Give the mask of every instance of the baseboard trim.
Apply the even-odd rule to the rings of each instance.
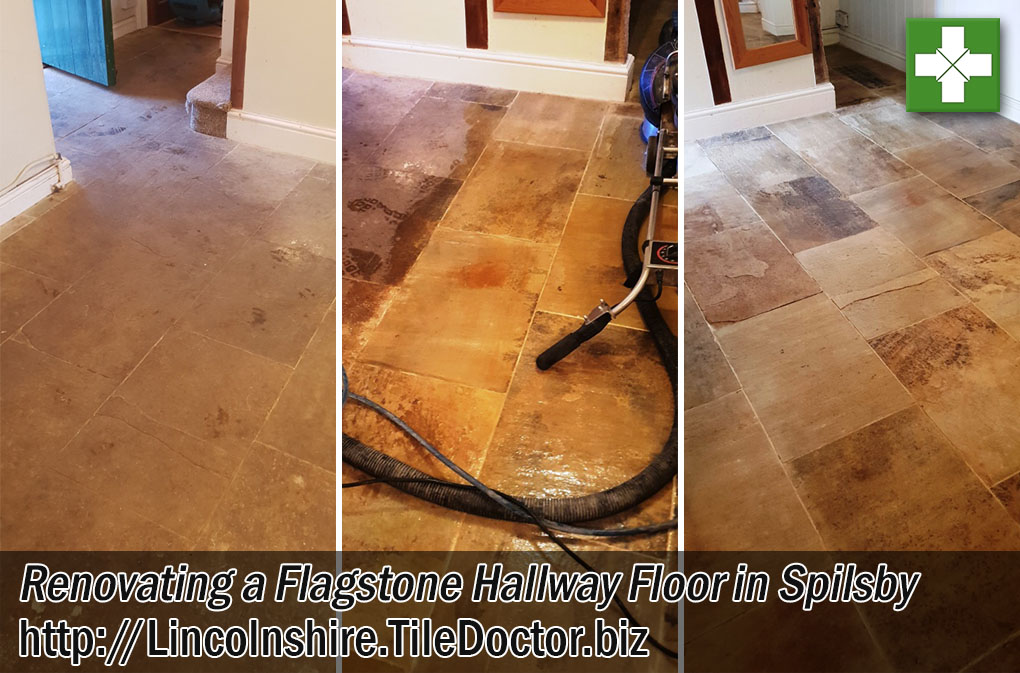
[[[113,23],[112,28],[113,39],[117,39],[123,36],[133,32],[139,29],[137,16],[134,15]]]
[[[833,111],[835,107],[835,92],[831,83],[825,82],[814,87],[760,98],[721,105],[685,114],[684,119],[684,137],[688,140],[695,140],[752,127]]]
[[[223,58],[222,56],[217,58],[216,63],[217,67],[227,67],[231,66],[232,62],[231,58]]]
[[[61,189],[73,180],[70,161],[65,158],[60,158],[47,168],[0,196],[0,226],[10,221],[48,196],[56,189]]]
[[[831,46],[840,42],[840,31],[837,27],[822,28],[822,36],[823,46]]]
[[[342,62],[344,67],[384,74],[481,85],[486,86],[601,100],[625,101],[634,65],[634,58],[629,54],[625,63],[607,63],[564,60],[480,50],[409,44],[347,36],[342,42]]]
[[[1000,94],[1000,111],[997,113],[1017,123],[1020,123],[1020,100],[1011,97],[1004,94]]]
[[[879,44],[844,31],[839,32],[839,43],[851,50],[877,60],[905,72],[905,54],[897,52]]]
[[[240,110],[230,110],[227,114],[227,138],[240,142],[257,145],[271,150],[305,157],[329,164],[336,164],[337,149],[336,130],[316,127]]]

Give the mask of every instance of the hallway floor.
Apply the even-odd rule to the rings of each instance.
[[[335,168],[191,132],[183,106],[187,91],[213,73],[220,42],[207,36],[150,28],[115,41],[119,83],[110,90],[52,69],[44,70],[58,150],[71,160],[75,183],[3,227],[0,248],[0,352],[2,356],[0,438],[0,545],[5,549],[249,549],[335,549]]]
[[[685,543],[688,550],[1020,550],[1020,205],[1020,126],[996,114],[917,114],[904,112],[902,72],[837,47],[827,52],[840,107],[833,113],[756,128],[687,145],[685,188],[685,306],[686,392]]]
[[[345,72],[343,78],[342,272],[343,356],[353,390],[388,406],[470,471],[495,488],[522,495],[575,495],[610,487],[640,471],[665,442],[673,416],[673,397],[652,342],[634,309],[548,372],[537,371],[533,358],[570,330],[602,298],[615,302],[625,294],[618,241],[627,211],[647,184],[639,133],[640,107]],[[532,550],[552,546],[530,527],[471,517],[430,505],[382,485],[343,491],[343,548],[349,550]],[[433,474],[448,475],[388,423],[350,403],[344,411],[344,432]],[[666,488],[627,518],[607,523],[650,523],[675,516],[676,490]],[[636,550],[676,548],[674,535],[622,543]],[[668,287],[659,303],[675,326],[678,292]],[[674,190],[663,213],[675,233],[678,210]],[[605,548],[600,542],[574,540],[576,548]],[[365,476],[344,466],[344,482]]]

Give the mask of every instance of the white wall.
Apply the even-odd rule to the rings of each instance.
[[[352,35],[344,40],[342,55],[344,67],[389,74],[611,100],[624,100],[633,63],[605,63],[604,56],[607,21],[605,17],[588,18],[494,12],[492,0],[487,3],[488,49],[467,49],[463,0],[386,0],[347,0]]]
[[[1001,91],[1000,114],[1020,123],[1020,40],[1011,39],[1020,29],[1020,2],[1001,0],[903,0],[899,2],[876,2],[872,0],[839,0],[839,8],[849,13],[849,29],[841,32],[840,44],[905,71],[905,18],[912,17],[1000,18],[1000,83]]]
[[[335,162],[336,94],[337,2],[333,0],[303,0],[298,11],[294,5],[276,0],[250,0],[244,83],[243,110],[232,110],[228,115],[227,137],[243,142],[258,144],[275,150],[308,156],[321,161]]]
[[[905,18],[934,17],[936,0],[898,0],[891,2],[871,0],[839,0],[839,9],[848,13],[848,29],[840,31],[840,44],[858,52],[886,63],[901,70],[905,70]]]
[[[55,148],[44,82],[32,0],[0,0],[0,191],[9,184],[26,165],[55,153]],[[29,169],[20,179],[19,183],[45,167],[45,162]]]
[[[683,24],[684,36],[683,40],[684,56],[683,64],[684,68],[683,88],[685,113],[713,108],[714,102],[699,24],[695,7],[693,2],[684,2]]]
[[[731,103],[715,106],[707,78],[707,65],[700,37],[700,29],[692,2],[685,3],[684,25],[685,45],[684,83],[685,105],[684,127],[686,139],[693,139],[828,111],[835,109],[834,91],[829,83],[816,85],[813,58],[810,54],[759,65],[736,69],[733,63],[732,52],[721,0],[716,0],[716,10],[731,95]]]
[[[1020,2],[1011,1],[977,0],[937,0],[935,4],[935,17],[984,18],[1000,18],[1000,114],[1020,123]]]
[[[144,4],[146,0],[110,0],[113,25],[113,35],[115,39],[140,28],[145,26],[141,23],[144,19]]]

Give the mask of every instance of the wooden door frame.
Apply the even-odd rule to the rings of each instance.
[[[249,18],[249,0],[235,0],[233,29],[230,97],[231,109],[243,109],[243,102],[246,52]]]

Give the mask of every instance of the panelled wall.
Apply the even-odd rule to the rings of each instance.
[[[838,8],[848,14],[848,27],[840,31],[840,43],[853,50],[889,64],[901,70],[905,70],[905,19],[917,17],[936,17],[936,0],[901,0],[876,2],[876,0],[839,0]]]

